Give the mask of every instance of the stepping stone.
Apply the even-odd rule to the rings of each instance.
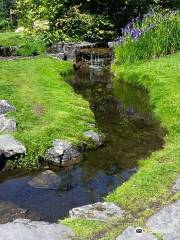
[[[0,225],[0,239],[3,240],[72,240],[75,236],[74,232],[69,228],[61,224],[52,224],[44,222],[31,222],[30,220],[24,219],[18,219],[11,223],[3,224]]]
[[[176,192],[180,191],[180,177],[179,175],[173,186],[173,190]]]
[[[72,165],[80,161],[81,159],[81,154],[79,151],[78,147],[67,141],[61,140],[57,140],[53,142],[53,147],[48,150],[45,156],[44,160],[49,163],[56,166],[67,166]]]
[[[9,132],[16,131],[16,123],[15,119],[8,118],[6,115],[2,114],[1,116],[0,114],[0,132],[5,132],[5,131]]]
[[[178,201],[164,208],[154,215],[147,221],[147,225],[150,230],[156,233],[159,233],[163,235],[165,237],[162,239],[167,240],[178,240],[180,237],[180,200],[178,200]]]
[[[92,143],[92,145],[93,143],[95,147],[99,147],[103,145],[103,139],[101,135],[91,130],[86,132],[85,131],[84,136],[89,139]]]
[[[0,138],[0,158],[10,159],[12,158],[21,157],[21,156],[26,154],[26,149],[21,143],[11,136],[9,135],[1,135]]]
[[[123,232],[124,233],[115,239],[118,240],[157,240],[157,238],[153,235],[151,233],[147,233],[142,231],[143,232],[139,231],[141,232],[137,231],[142,229],[137,229],[133,227],[129,227]]]
[[[92,220],[107,221],[113,218],[120,218],[123,216],[124,212],[121,208],[116,205],[112,203],[105,203],[107,202],[101,203],[100,202],[91,205],[87,205],[80,207],[72,209],[69,213],[72,218],[83,219]]]
[[[8,103],[6,100],[0,100],[0,114],[4,114],[8,112],[12,112],[16,111],[16,108]]]
[[[60,187],[61,181],[60,176],[57,175],[57,174],[50,170],[48,170],[46,171],[41,173],[37,176],[32,179],[28,184],[32,187],[42,189],[56,190]]]

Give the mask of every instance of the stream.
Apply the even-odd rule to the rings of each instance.
[[[90,67],[87,66],[77,71],[66,79],[73,87],[76,93],[80,94],[88,101],[95,116],[97,127],[106,135],[106,142],[105,146],[95,150],[84,153],[84,159],[80,164],[64,169],[53,169],[59,176],[66,187],[58,190],[38,189],[29,186],[28,182],[40,172],[22,172],[18,170],[10,172],[0,172],[0,223],[5,223],[18,218],[27,218],[33,220],[41,220],[49,222],[55,222],[59,219],[68,216],[68,212],[73,208],[95,202],[102,201],[104,197],[130,178],[138,169],[138,161],[147,158],[152,152],[162,148],[164,143],[164,131],[161,127],[159,121],[154,118],[149,103],[149,97],[147,92],[143,89],[118,81],[110,73],[110,68],[106,66],[102,66],[100,58],[96,58],[96,62],[94,63],[91,56]]]

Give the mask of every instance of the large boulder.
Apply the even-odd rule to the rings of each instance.
[[[102,202],[104,203],[99,202],[94,204],[82,206],[82,207],[75,208],[70,211],[69,214],[72,218],[84,219],[88,220],[92,220],[107,221],[113,218],[120,218],[123,216],[124,212],[121,208],[116,205],[112,203]]]
[[[28,184],[32,187],[41,189],[45,189],[56,190],[60,187],[61,181],[60,176],[57,175],[57,174],[50,170],[48,170],[46,171],[41,173],[37,176],[32,179]]]
[[[7,159],[13,159],[19,157],[20,157],[26,154],[26,149],[21,143],[11,136],[9,135],[1,135],[0,138],[0,159],[4,158]]]
[[[16,111],[16,108],[10,104],[5,100],[0,100],[0,114],[4,114],[8,112],[12,112]]]
[[[115,239],[118,240],[157,240],[157,238],[153,235],[150,233],[143,232],[143,230],[139,228],[137,229],[133,227],[128,227],[120,236]]]
[[[74,232],[69,228],[61,224],[52,224],[44,222],[31,222],[30,220],[22,219],[18,219],[13,222],[5,224],[0,225],[0,239],[3,240],[72,240],[75,236]]]
[[[78,162],[81,160],[81,154],[78,148],[78,147],[67,141],[61,140],[57,140],[53,142],[53,147],[49,149],[45,155],[45,156],[44,160],[49,163],[56,166],[69,166]]]
[[[3,114],[1,114],[0,117],[0,132],[6,132],[4,131],[9,132],[16,131],[16,122],[14,118],[10,118]]]

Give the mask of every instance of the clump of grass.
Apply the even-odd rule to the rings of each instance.
[[[72,63],[57,60],[46,57],[36,57],[38,58],[10,61],[0,61],[0,67],[1,71],[0,78],[0,98],[7,100],[17,108],[16,112],[11,114],[15,117],[18,125],[17,132],[14,133],[15,137],[25,145],[27,149],[27,156],[20,161],[15,162],[15,166],[29,168],[38,167],[38,158],[43,155],[55,139],[63,139],[80,144],[84,139],[83,132],[90,129],[88,123],[95,123],[94,116],[90,109],[89,104],[82,97],[77,95],[69,84],[64,81],[64,75],[71,73],[72,67]]]
[[[116,49],[116,60],[118,64],[130,64],[135,63],[139,61],[151,59],[173,53],[180,50],[180,12],[170,11],[165,11],[157,12],[152,10],[152,11],[145,15],[142,21],[138,19],[134,20],[127,25],[122,31],[123,36],[119,38],[120,45]]]
[[[22,33],[8,32],[3,32],[5,33],[0,33],[0,46],[10,47],[11,46],[16,46],[19,48],[15,54],[16,55],[25,56],[23,57],[30,56],[34,56],[39,55],[45,53],[46,49],[46,47],[41,38],[40,37],[36,37],[34,38],[31,36],[27,36]]]

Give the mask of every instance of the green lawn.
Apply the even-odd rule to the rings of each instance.
[[[18,124],[18,130],[15,134],[16,138],[20,140],[27,147],[28,153],[27,157],[20,162],[21,165],[28,167],[37,166],[37,160],[38,156],[42,155],[55,139],[66,139],[78,143],[83,141],[83,132],[89,129],[88,123],[94,123],[94,116],[89,107],[89,104],[73,91],[70,85],[64,81],[64,76],[72,71],[72,63],[61,61],[46,57],[37,57],[33,59],[29,59],[10,61],[0,61],[0,99],[5,99],[17,107],[17,112],[12,114],[16,119]]]
[[[78,239],[90,239],[113,240],[129,225],[137,227],[138,226],[143,226],[146,218],[150,216],[160,208],[168,203],[180,198],[180,193],[174,194],[171,189],[174,181],[180,172],[180,86],[180,52],[176,53],[176,54],[154,60],[136,65],[132,65],[124,67],[113,65],[113,71],[117,76],[117,81],[123,80],[133,84],[143,86],[149,90],[150,100],[154,113],[161,121],[163,126],[167,132],[165,148],[152,154],[150,158],[145,160],[141,160],[139,164],[140,170],[127,182],[112,193],[107,196],[106,200],[112,202],[116,203],[126,210],[126,215],[124,220],[120,220],[113,221],[107,225],[86,221],[75,221],[67,218],[64,223],[72,227],[77,233]]]

